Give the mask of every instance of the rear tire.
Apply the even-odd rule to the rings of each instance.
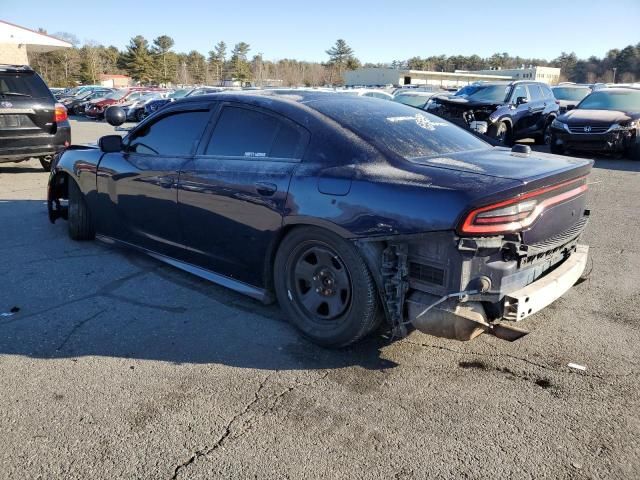
[[[343,347],[358,341],[377,327],[380,320],[378,313],[378,295],[374,280],[366,264],[354,245],[331,232],[315,227],[298,227],[285,237],[277,251],[274,267],[274,284],[279,304],[290,320],[305,336],[318,345],[333,348]]]
[[[70,238],[77,241],[92,240],[95,238],[95,232],[90,212],[86,204],[84,196],[75,182],[70,179],[68,189],[69,196],[68,211],[68,231]]]

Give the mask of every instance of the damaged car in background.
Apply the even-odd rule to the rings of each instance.
[[[621,153],[633,160],[640,160],[640,89],[629,87],[617,87],[600,89],[585,97],[575,108],[557,118],[551,125],[551,141],[550,148],[552,153],[561,154],[571,151],[584,151],[610,153]]]
[[[510,146],[520,139],[533,138],[537,144],[548,144],[550,140],[549,126],[559,113],[559,106],[549,86],[543,82],[521,81],[499,81],[495,82],[479,82],[464,87],[452,95],[436,95],[429,102],[425,108],[428,112],[446,119],[458,125],[489,137],[500,144]]]
[[[357,341],[385,322],[395,337],[402,337],[413,327],[426,333],[465,341],[485,332],[512,341],[528,332],[515,325],[554,301],[572,287],[584,271],[588,248],[578,242],[587,223],[586,192],[592,161],[531,152],[528,146],[495,147],[447,121],[399,103],[323,92],[281,90],[216,94],[177,100],[135,126],[124,138],[114,135],[102,137],[97,146],[73,146],[57,157],[49,181],[48,200],[50,220],[67,219],[69,236],[77,240],[97,239],[133,248],[164,262],[267,303],[277,300],[289,318],[308,339],[327,347],[342,347]],[[106,112],[112,126],[124,123],[124,111],[114,106]]]

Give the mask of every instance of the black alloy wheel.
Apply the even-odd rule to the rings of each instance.
[[[274,273],[273,278],[275,290],[279,304],[290,320],[309,339],[322,346],[335,348],[347,346],[359,340],[377,327],[381,319],[377,287],[366,263],[355,244],[325,229],[309,226],[295,228],[285,236],[278,249],[273,266]]]
[[[331,321],[346,311],[351,304],[352,290],[350,276],[347,268],[336,252],[326,245],[315,242],[305,246],[293,256],[290,271],[288,286],[289,291],[294,292],[294,299],[298,304],[299,308],[303,309],[310,319],[319,322]]]

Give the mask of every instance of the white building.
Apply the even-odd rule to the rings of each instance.
[[[72,44],[48,35],[0,20],[0,64],[25,65],[29,63],[28,54],[33,53],[46,52],[59,49],[67,48],[71,48]]]
[[[455,72],[466,73],[483,74],[505,75],[515,80],[533,80],[543,82],[550,84],[558,84],[560,77],[560,68],[540,66],[534,66],[530,65],[526,67],[523,65],[522,67],[513,69],[494,69],[473,71],[457,70]]]
[[[390,68],[363,68],[355,70],[344,72],[345,86],[380,86],[391,85],[395,86],[410,85],[433,85],[443,87],[461,87],[477,81],[482,81],[511,80],[512,77],[505,75],[500,72],[493,72],[489,74],[454,72],[444,72],[413,70],[405,70]]]

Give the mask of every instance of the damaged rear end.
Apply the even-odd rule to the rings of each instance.
[[[587,175],[592,165],[583,166],[556,176],[551,175],[532,182],[520,193],[469,208],[460,218],[455,232],[446,231],[429,233],[388,243],[384,251],[382,265],[385,304],[394,335],[405,336],[409,324],[427,334],[458,340],[469,340],[483,333],[490,333],[503,339],[513,341],[529,333],[517,324],[552,303],[573,286],[583,273],[587,261],[588,247],[578,242],[588,220],[589,212],[586,208]]]

